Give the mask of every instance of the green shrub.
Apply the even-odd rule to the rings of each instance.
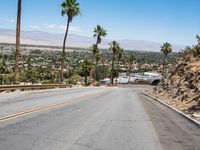
[[[76,85],[78,82],[81,82],[82,78],[80,75],[76,74],[74,75],[72,75],[72,76],[68,78],[67,83],[70,84]]]

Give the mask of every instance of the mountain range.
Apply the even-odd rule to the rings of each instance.
[[[58,46],[62,46],[64,34],[48,33],[49,32],[38,31],[34,30],[36,31],[21,31],[21,43],[24,44],[39,45]],[[129,50],[148,51],[160,51],[161,43],[151,42],[152,41],[132,40],[117,40],[124,49]],[[95,39],[92,37],[82,36],[74,34],[69,34],[67,41],[67,46],[71,47],[88,48],[94,43],[95,43]],[[15,43],[15,30],[9,29],[0,29],[0,43]],[[101,44],[100,47],[103,48],[108,48],[108,43],[112,41],[111,39],[103,39]],[[178,45],[173,45],[173,51],[177,52],[184,48],[186,46]]]

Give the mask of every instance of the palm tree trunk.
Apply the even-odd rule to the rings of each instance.
[[[113,83],[113,78],[114,66],[114,53],[113,55],[112,61],[111,72],[111,78],[110,79],[111,81],[110,82],[112,86],[114,82]]]
[[[129,78],[128,82],[130,85],[130,80],[131,76],[130,78],[132,68],[132,64],[130,64],[129,73]]]
[[[95,45],[98,50],[98,38],[97,36],[97,40]],[[93,53],[93,58],[92,59],[94,60],[92,60],[94,64],[95,60],[95,53]]]
[[[96,44],[97,46],[99,44],[100,36],[98,34]]]
[[[16,47],[15,62],[15,69],[14,80],[14,84],[19,84],[19,64],[20,48],[20,36],[21,20],[21,0],[18,0],[18,7],[17,16],[17,20],[16,35]]]
[[[65,64],[65,53],[66,41],[68,33],[70,21],[68,18],[66,31],[63,43],[63,48],[61,62],[61,82],[64,83],[64,72],[63,72]]]
[[[86,67],[84,72],[85,76],[85,86],[87,86],[87,69]]]
[[[0,79],[1,83],[0,81],[1,85],[3,85],[3,74],[0,74]]]
[[[164,82],[165,70],[165,65],[166,59],[166,55],[164,55],[163,64],[163,69],[162,76],[163,86],[164,88]]]
[[[118,69],[116,81],[116,84],[118,84],[119,72],[119,58],[118,61],[118,66],[117,67]]]
[[[95,58],[95,54],[93,52],[92,57],[92,61],[94,64]]]
[[[97,80],[97,66],[95,66],[95,80]],[[96,47],[98,50],[98,37],[96,43]],[[95,61],[95,54],[93,54],[93,64]],[[96,63],[98,63],[97,61]]]
[[[93,76],[93,70],[90,70],[89,73],[89,78],[90,84],[92,84]]]
[[[98,61],[96,61],[95,70],[95,80],[98,81],[99,81],[98,74]]]
[[[97,72],[97,66],[95,66],[95,80],[98,81]],[[97,36],[96,45],[97,50],[98,50],[98,46],[99,36]],[[95,60],[95,54],[93,54],[93,64]],[[97,61],[96,63],[98,63]]]

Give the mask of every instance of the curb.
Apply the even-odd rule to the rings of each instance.
[[[200,128],[200,122],[199,122],[192,118],[187,115],[179,110],[173,107],[158,99],[143,92],[143,96],[144,95],[154,100],[167,107],[171,109],[175,112],[179,114],[179,115],[183,117],[195,125]]]

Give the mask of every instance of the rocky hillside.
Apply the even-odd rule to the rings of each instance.
[[[180,60],[175,64],[173,66],[166,74],[166,76],[163,82],[159,85],[149,92],[149,94],[157,98],[166,102],[167,104],[171,105],[180,110],[190,114],[200,114],[200,41],[199,44],[193,48],[187,48],[182,54],[183,58]]]
[[[185,111],[189,112],[200,111],[200,60],[198,59],[193,59],[189,62],[181,61],[180,60],[170,72],[167,77],[164,81],[164,86],[162,82],[158,87],[156,87],[153,92],[156,96],[164,98],[167,103],[173,105],[179,109]]]

